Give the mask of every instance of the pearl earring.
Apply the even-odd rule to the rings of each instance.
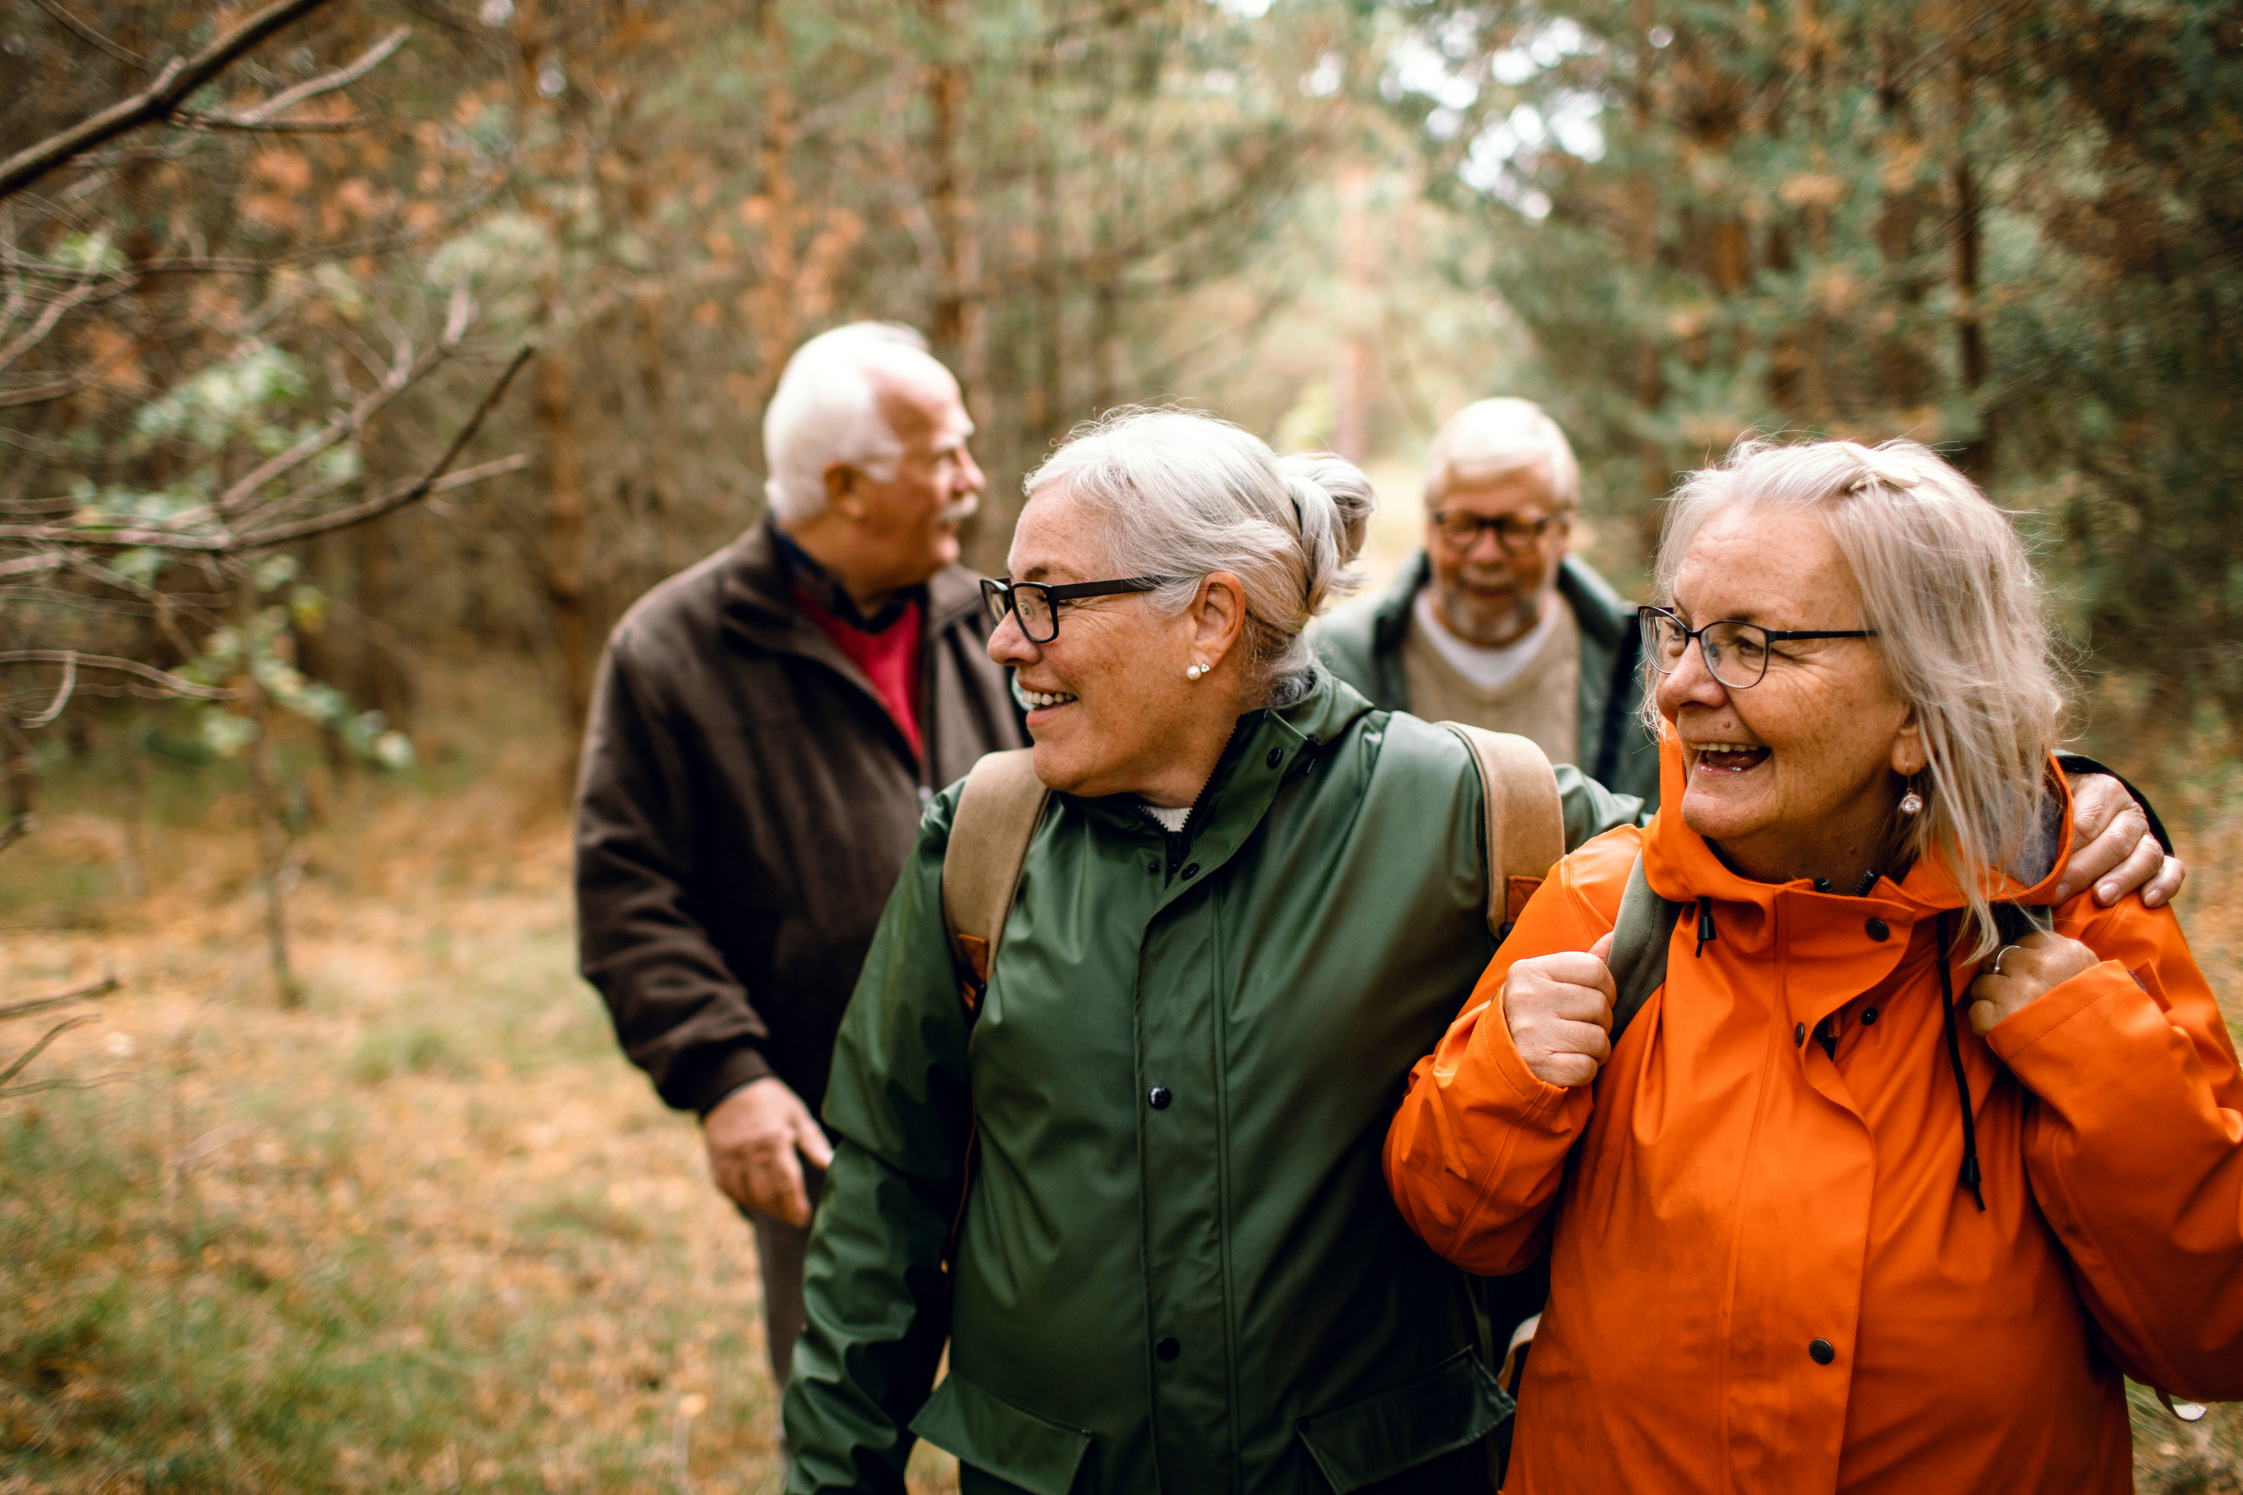
[[[1185,673],[1188,680],[1196,681],[1208,672],[1208,666],[1196,662],[1188,667]]]
[[[1911,788],[1905,793],[1898,806],[1899,813],[1906,817],[1913,817],[1923,810],[1925,802],[1923,798],[1915,789]]]

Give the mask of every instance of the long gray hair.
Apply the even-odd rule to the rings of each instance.
[[[1063,482],[1072,498],[1105,517],[1112,575],[1173,578],[1147,596],[1154,609],[1172,616],[1190,603],[1202,578],[1223,570],[1243,581],[1251,661],[1275,692],[1309,667],[1305,626],[1330,601],[1361,583],[1352,568],[1377,498],[1370,482],[1354,465],[1327,453],[1278,458],[1266,443],[1234,424],[1194,411],[1128,407],[1081,426],[1024,483],[1029,497]]]
[[[1973,914],[1977,957],[1997,944],[1987,888],[1992,873],[2029,863],[2042,848],[2051,754],[2057,744],[2064,697],[2044,595],[2024,545],[2004,512],[1930,448],[1898,439],[1871,448],[1843,440],[1781,445],[1748,438],[1720,464],[1691,475],[1674,494],[1664,522],[1655,572],[1657,597],[1671,605],[1675,578],[1695,535],[1718,512],[1741,505],[1809,512],[1831,532],[1860,592],[1864,625],[1894,693],[1913,710],[1929,756],[1924,810],[1902,826],[1902,851],[1911,860],[1935,849],[1947,858]]]

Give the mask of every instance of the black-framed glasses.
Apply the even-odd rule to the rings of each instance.
[[[1532,550],[1550,530],[1564,522],[1568,516],[1562,514],[1540,515],[1507,514],[1489,517],[1458,511],[1440,510],[1429,514],[1430,522],[1444,545],[1453,551],[1464,552],[1473,547],[1482,533],[1493,530],[1503,550],[1523,555]]]
[[[1691,641],[1697,639],[1707,668],[1715,680],[1731,689],[1746,689],[1759,683],[1766,675],[1773,644],[1787,641],[1825,639],[1863,639],[1877,636],[1873,630],[1772,630],[1753,624],[1729,620],[1711,622],[1694,631],[1669,610],[1644,605],[1638,609],[1646,654],[1659,673],[1670,674],[1679,667]]]
[[[1077,599],[1149,591],[1165,584],[1172,578],[1138,577],[1117,580],[1059,585],[1008,582],[986,579],[980,583],[985,604],[992,625],[1001,624],[1008,611],[1018,619],[1023,633],[1031,643],[1048,643],[1057,636],[1058,604]]]

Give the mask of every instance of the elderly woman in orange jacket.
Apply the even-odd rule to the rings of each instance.
[[[2243,1080],[2227,1025],[2169,909],[2052,897],[2068,841],[2065,788],[2051,758],[2062,704],[2031,564],[2003,515],[1926,448],[1834,443],[1745,447],[1684,485],[1669,514],[1656,578],[1664,607],[1643,610],[1663,737],[1663,810],[1648,828],[1615,830],[1567,858],[1535,896],[1435,1054],[1418,1064],[1385,1148],[1389,1184],[1410,1225],[1441,1255],[1479,1274],[1514,1274],[1548,1256],[1551,1291],[1521,1386],[1508,1490],[2128,1491],[2131,1435],[2120,1372],[2195,1399],[2243,1398]],[[1610,930],[1638,857],[1651,892],[1684,908],[1665,950],[1665,980],[1612,1044]]]

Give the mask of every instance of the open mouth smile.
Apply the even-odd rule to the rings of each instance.
[[[1076,701],[1080,698],[1067,692],[1043,691],[1026,688],[1016,675],[1011,683],[1015,699],[1028,713],[1028,720],[1032,723],[1047,718],[1050,712]]]
[[[1696,770],[1703,773],[1740,774],[1751,771],[1769,759],[1771,751],[1763,746],[1739,743],[1706,743],[1693,746]]]

